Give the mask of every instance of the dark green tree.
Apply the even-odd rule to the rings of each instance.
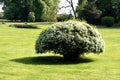
[[[115,1],[109,0],[98,0],[94,3],[97,5],[98,9],[100,9],[102,11],[102,15],[103,17],[106,16],[115,16],[116,15],[115,11],[116,13],[116,10],[113,6],[113,2]],[[120,0],[118,0],[118,1],[119,1]]]
[[[0,2],[4,4],[3,8],[4,12],[4,16],[8,19],[10,20],[14,20],[17,21],[15,20],[27,21],[28,17],[27,17],[29,12],[28,1],[30,0],[1,0]]]
[[[85,6],[86,6],[88,1],[86,0],[78,0],[78,4],[77,9],[78,18],[81,18],[82,20],[82,11],[83,11]]]
[[[84,5],[83,8],[81,4],[78,4],[79,6],[78,6],[78,17],[79,19],[85,19],[88,23],[92,23],[92,24],[100,24],[100,17],[101,17],[102,11],[100,11],[97,7],[97,5],[95,4],[96,1],[95,0],[86,0],[86,5]],[[81,2],[78,2],[81,3]],[[85,4],[85,1],[84,4]],[[81,0],[80,0],[81,1]]]
[[[35,12],[36,21],[41,21],[42,19],[41,18],[43,11],[43,7],[44,9],[43,5],[44,5],[42,0],[35,0],[37,1],[33,1],[33,6],[34,4],[33,9],[34,14]]]
[[[4,17],[10,20],[15,21],[19,19],[18,17],[18,13],[16,13],[20,10],[17,8],[16,7],[17,4],[9,4],[9,7],[3,9],[5,10],[4,13]]]
[[[120,0],[112,0],[113,6],[113,7],[116,11],[115,10],[116,18],[116,19],[119,23],[120,21]]]

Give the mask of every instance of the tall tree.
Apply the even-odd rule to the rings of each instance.
[[[100,9],[102,12],[102,16],[114,16],[115,14],[115,9],[113,8],[113,4],[112,0],[96,0],[96,1],[95,5],[96,4],[99,10]],[[120,0],[118,0],[118,1],[119,1]]]
[[[78,0],[78,4],[77,9],[78,18],[82,18],[82,12],[84,9],[84,8],[87,4],[87,0]]]
[[[43,12],[42,16],[41,16],[44,21],[57,21],[57,18],[58,6],[57,6],[59,2],[59,0],[48,0],[50,1],[46,0],[45,0],[44,4],[45,2]]]
[[[35,13],[35,17],[36,19],[34,20],[38,21],[41,21],[42,19],[41,18],[43,11],[44,5],[45,5],[43,0],[34,0],[33,3],[33,12]]]
[[[9,4],[9,6],[8,7],[4,7],[4,11],[5,9],[4,13],[4,17],[8,19],[13,21],[14,20],[15,21],[19,19],[18,17],[18,13],[19,9],[17,8],[16,7],[17,4],[11,4],[13,3]]]
[[[115,12],[116,14],[116,19],[119,23],[120,21],[120,0],[112,0],[113,6],[113,8],[117,11]]]
[[[28,2],[31,0],[0,0],[0,2],[4,4],[3,8],[4,10],[4,15],[7,19],[11,20],[15,20],[16,22],[16,20],[27,21],[28,17],[27,19],[29,11]]]
[[[95,4],[97,0],[83,0],[83,2],[80,0],[79,0],[78,7],[78,18],[83,19],[85,19],[88,23],[95,24],[100,24],[100,19],[102,12],[98,9],[96,4]]]

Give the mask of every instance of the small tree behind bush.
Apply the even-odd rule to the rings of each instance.
[[[113,26],[114,22],[114,17],[106,16],[107,17],[103,17],[102,20],[102,24],[108,27],[109,27]]]
[[[55,52],[56,53],[62,54],[65,58],[66,59],[78,59],[80,55],[87,53],[91,53],[91,52],[95,53],[99,53],[103,52],[104,48],[104,42],[101,36],[100,37],[100,33],[94,28],[88,24],[83,22],[82,22],[71,21],[67,22],[59,24],[55,24],[53,25],[48,29],[42,32],[38,38],[36,42],[35,48],[37,53],[44,53],[48,51],[52,51],[51,50]]]

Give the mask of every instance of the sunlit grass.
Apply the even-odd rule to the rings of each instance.
[[[55,55],[51,53],[43,54],[35,54],[35,52],[34,48],[35,42],[41,31],[47,27],[48,26],[52,24],[53,23],[47,24],[49,23],[32,23],[40,28],[36,29],[23,29],[11,27],[7,27],[12,23],[6,23],[4,24],[0,24],[0,80],[120,80],[120,28],[107,28],[101,27],[103,28],[98,28],[99,31],[102,35],[106,43],[106,47],[105,52],[99,55],[93,54],[87,54],[86,53],[85,58],[81,59],[83,61],[73,62],[65,62],[61,61],[62,56],[60,55]]]

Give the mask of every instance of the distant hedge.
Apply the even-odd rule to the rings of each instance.
[[[108,16],[106,16],[102,18],[102,24],[108,27],[110,27],[114,25],[114,17]]]
[[[17,28],[37,28],[37,26],[25,24],[14,24],[13,26]]]

